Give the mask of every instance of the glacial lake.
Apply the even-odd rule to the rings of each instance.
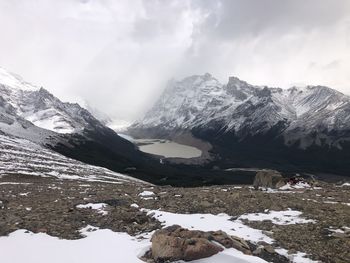
[[[132,142],[137,145],[142,152],[163,156],[166,158],[193,158],[202,156],[202,151],[198,148],[182,144],[177,143],[172,141],[160,139],[135,139],[123,134],[118,134],[122,137]]]

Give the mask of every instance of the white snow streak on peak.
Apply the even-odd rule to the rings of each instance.
[[[2,84],[9,87],[22,90],[25,91],[34,91],[39,90],[39,87],[33,85],[29,83],[24,81],[21,77],[15,74],[11,73],[0,67],[0,84]]]

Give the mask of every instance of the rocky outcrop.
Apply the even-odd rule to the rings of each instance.
[[[247,242],[240,238],[229,235],[222,231],[213,231],[207,232],[195,230],[189,230],[177,225],[173,225],[157,231],[153,235],[151,240],[152,244],[151,250],[143,257],[149,262],[170,262],[180,260],[189,261],[209,257],[221,252],[225,248],[234,248],[241,251],[246,254],[251,255],[250,247]]]
[[[278,188],[286,184],[284,177],[277,171],[273,170],[262,170],[258,172],[257,173],[254,180],[253,185],[255,189],[259,189],[259,187],[270,188]]]

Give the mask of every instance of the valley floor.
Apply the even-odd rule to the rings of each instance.
[[[1,262],[7,263],[28,262],[143,262],[138,258],[150,247],[150,237],[153,231],[172,224],[178,224],[186,228],[206,231],[213,230],[222,230],[229,234],[243,238],[255,244],[268,245],[276,255],[275,259],[244,255],[236,249],[227,249],[216,255],[197,262],[243,262],[350,262],[350,185],[333,185],[319,182],[312,187],[296,189],[257,191],[248,186],[218,186],[191,188],[160,187],[129,181],[119,184],[94,181],[70,180],[57,178],[10,174],[0,177],[0,246]],[[279,255],[285,256],[283,261]]]

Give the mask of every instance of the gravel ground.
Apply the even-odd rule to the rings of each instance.
[[[271,210],[281,211],[289,208],[303,213],[303,217],[315,220],[315,223],[287,225],[272,224],[271,221],[246,221],[247,225],[260,229],[276,240],[276,246],[281,246],[292,252],[299,251],[307,253],[312,259],[324,262],[350,262],[350,186],[341,186],[319,182],[315,183],[313,188],[294,190],[288,192],[276,191],[257,191],[248,186],[218,186],[191,188],[181,188],[150,186],[139,183],[129,183],[117,184],[71,180],[60,180],[48,177],[24,176],[11,175],[0,178],[0,236],[6,235],[18,229],[25,229],[35,232],[44,232],[50,235],[68,239],[76,239],[81,238],[78,230],[88,225],[119,231],[126,232],[132,235],[148,232],[161,228],[161,223],[140,210],[140,208],[155,209],[178,213],[225,213],[235,218],[246,213],[256,213]],[[103,214],[96,210],[77,208],[78,204],[105,203],[107,213]]]

